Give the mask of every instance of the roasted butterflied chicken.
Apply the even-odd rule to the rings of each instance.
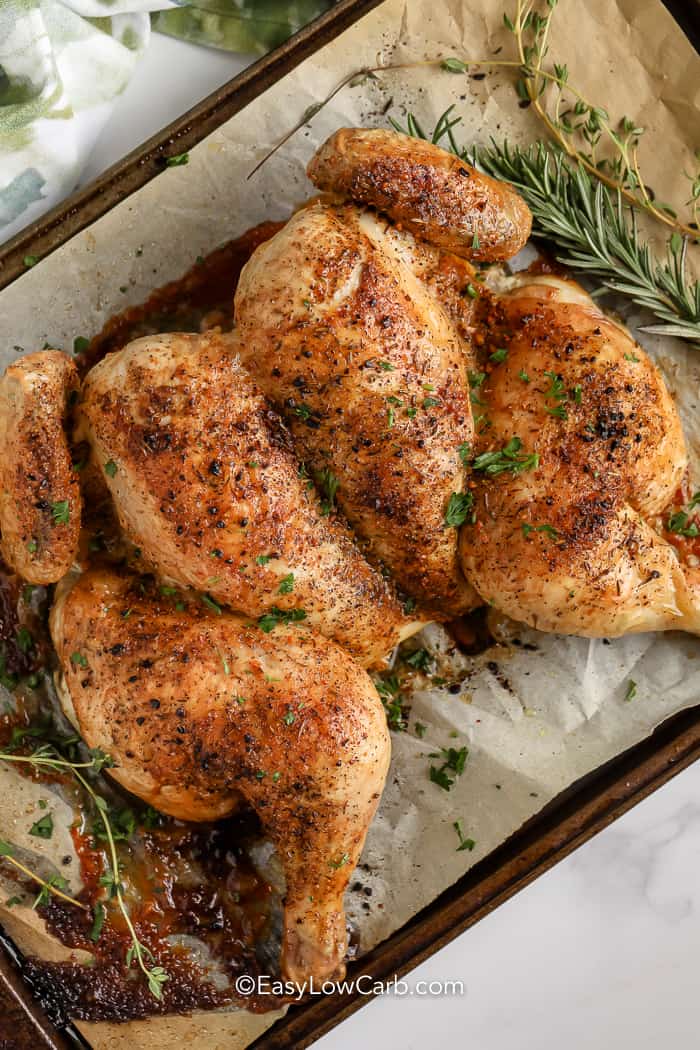
[[[311,482],[301,471],[292,449],[289,433],[237,362],[238,340],[218,335],[171,334],[142,338],[97,363],[86,378],[78,411],[78,434],[88,441],[111,493],[122,528],[161,576],[192,587],[246,615],[303,619],[344,646],[364,664],[378,664],[403,636],[417,627],[406,617],[390,584],[362,558],[346,525],[324,512]]]
[[[120,784],[161,811],[186,820],[210,820],[229,815],[244,799],[258,814],[279,855],[286,876],[281,971],[291,981],[342,975],[347,940],[342,898],[380,797],[388,767],[390,747],[385,714],[371,679],[340,647],[302,626],[279,628],[270,636],[230,612],[217,616],[191,601],[183,611],[161,596],[145,597],[129,577],[97,569],[62,583],[51,614],[51,634],[63,671],[59,689],[66,712],[90,747],[103,748],[117,763],[109,772]]]
[[[30,583],[45,584],[57,581],[69,570],[77,552],[81,523],[81,496],[78,475],[73,467],[65,429],[69,402],[77,395],[79,380],[74,363],[60,350],[47,350],[27,355],[7,368],[0,382],[0,548],[4,561]]]
[[[510,280],[510,288],[495,302],[485,326],[489,336],[483,359],[498,358],[478,388],[484,422],[475,444],[472,481],[475,509],[460,534],[460,553],[465,574],[484,598],[514,619],[545,631],[592,636],[617,636],[631,632],[679,629],[700,632],[700,578],[696,570],[682,567],[675,549],[654,529],[655,518],[673,503],[687,467],[685,444],[676,407],[657,369],[627,331],[604,315],[577,284],[552,277],[522,275]]]

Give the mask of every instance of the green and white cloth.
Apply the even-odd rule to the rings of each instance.
[[[274,47],[330,5],[331,0],[195,0],[193,4],[162,0],[0,0],[0,242],[6,240],[74,190],[93,146],[149,41],[152,17],[155,29],[187,40],[229,50],[261,54]]]

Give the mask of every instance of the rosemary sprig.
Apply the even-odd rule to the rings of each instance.
[[[659,262],[639,234],[634,207],[624,203],[621,191],[592,178],[582,166],[572,164],[559,148],[538,142],[526,149],[493,141],[490,147],[474,147],[470,150],[458,145],[453,131],[461,118],[454,116],[452,105],[441,115],[432,134],[424,133],[415,118],[409,115],[405,127],[391,119],[392,126],[405,134],[430,140],[495,177],[510,182],[525,199],[533,214],[533,235],[547,240],[559,249],[558,260],[565,265],[597,279],[604,288],[627,297],[654,314],[662,323],[646,327],[641,330],[700,343],[700,282],[688,278],[686,271],[687,238],[674,231],[667,243],[665,261]]]
[[[90,762],[73,762],[66,759],[51,744],[43,744],[30,755],[26,756],[0,751],[0,761],[28,764],[40,771],[61,773],[70,772],[88,795],[97,811],[104,830],[110,868],[101,879],[101,885],[107,888],[108,896],[116,900],[131,938],[131,945],[126,956],[126,964],[129,969],[135,959],[147,980],[150,992],[159,1001],[162,997],[162,985],[170,978],[162,966],[148,966],[154,961],[153,954],[139,939],[130,916],[124,897],[124,891],[114,835],[109,814],[109,806],[105,799],[96,792],[84,774],[89,771],[95,773],[113,764],[108,755],[96,750],[90,752]],[[48,891],[83,908],[87,907],[67,896],[54,886],[42,880],[28,869],[24,869],[26,874],[41,884]],[[8,860],[20,866],[12,857],[2,855]]]

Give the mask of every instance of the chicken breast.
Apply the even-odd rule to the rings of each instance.
[[[4,560],[27,582],[43,585],[56,582],[69,570],[77,552],[81,523],[81,498],[77,472],[73,468],[65,427],[69,404],[77,394],[79,379],[74,363],[61,351],[51,349],[27,355],[8,367],[0,381],[0,547]]]
[[[574,282],[524,276],[515,279],[488,320],[485,359],[498,347],[497,360],[478,389],[485,421],[474,450],[472,490],[475,510],[461,530],[460,552],[465,573],[485,600],[507,614],[540,630],[596,637],[668,629],[700,630],[698,572],[682,568],[675,549],[648,523],[674,500],[688,463],[680,421],[671,397],[653,363],[623,328],[606,317]]]
[[[468,316],[473,274],[469,265],[398,232],[374,214],[354,207],[315,202],[295,215],[277,235],[257,249],[242,272],[234,302],[242,361],[287,421],[300,452],[312,472],[333,488],[338,506],[366,545],[369,557],[388,568],[399,587],[433,615],[454,616],[473,606],[476,599],[457,566],[457,531],[449,522],[448,507],[465,483],[459,448],[473,438],[467,374],[467,345],[435,293],[437,287],[462,296]]]
[[[94,570],[61,587],[50,615],[51,632],[62,670],[60,692],[68,715],[90,747],[103,749],[115,761],[108,773],[124,787],[163,812],[185,820],[206,821],[229,815],[243,799],[256,811],[282,862],[286,879],[281,969],[283,977],[297,981],[342,976],[347,943],[343,896],[380,797],[388,768],[390,745],[384,710],[370,678],[341,648],[303,626],[281,627],[269,635],[230,612],[217,616],[193,601],[179,611],[171,599],[144,593],[140,581]]]
[[[326,513],[293,453],[289,433],[239,365],[236,340],[218,335],[169,334],[138,339],[93,367],[85,380],[79,414],[81,436],[88,440],[110,490],[123,529],[161,576],[206,593],[205,601],[221,602],[251,617],[266,617],[267,624],[282,620],[304,620],[343,645],[364,664],[379,664],[401,638],[419,626],[403,614],[400,602],[385,579],[363,559],[345,525]]]
[[[335,132],[317,152],[308,166],[306,174],[317,187],[370,206],[387,215],[399,226],[432,244],[469,259],[488,261],[512,258],[525,244],[531,232],[531,215],[526,204],[510,186],[481,173],[458,157],[431,143],[384,129],[343,128]]]

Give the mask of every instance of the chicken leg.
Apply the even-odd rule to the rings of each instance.
[[[214,820],[230,814],[243,799],[256,810],[281,859],[286,879],[281,973],[292,981],[340,976],[347,942],[342,898],[380,797],[389,764],[390,745],[384,710],[370,678],[341,648],[303,626],[286,627],[273,638],[232,613],[216,616],[193,601],[184,610],[157,594],[145,596],[134,580],[96,569],[61,585],[49,621],[61,669],[59,688],[66,712],[89,746],[107,752],[117,764],[108,771],[121,785],[162,811],[184,820]]]

